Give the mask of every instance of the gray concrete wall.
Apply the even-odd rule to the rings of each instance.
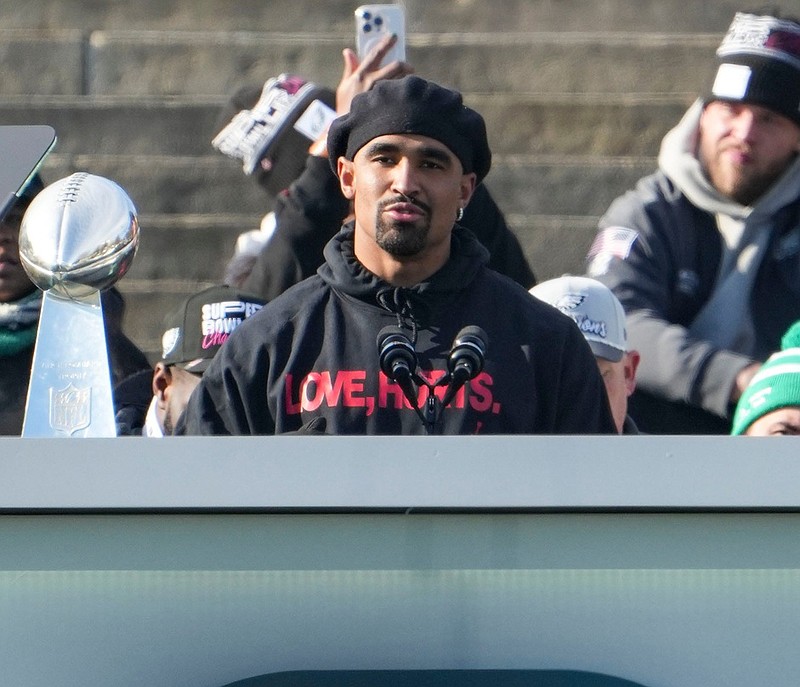
[[[800,662],[796,636],[800,609],[799,464],[793,439],[734,437],[305,437],[302,436],[74,439],[0,438],[0,643],[4,687],[215,687],[266,672],[309,669],[578,669],[612,674],[652,687],[797,687]],[[465,678],[462,685],[498,684]]]

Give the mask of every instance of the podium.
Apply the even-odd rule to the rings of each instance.
[[[794,438],[701,437],[288,437],[0,439],[0,616],[0,662],[7,683],[29,687],[59,684],[112,684],[122,687],[217,687],[262,674],[316,670],[576,670],[611,675],[647,686],[725,685],[794,687],[800,667],[794,632],[800,612],[800,463]]]

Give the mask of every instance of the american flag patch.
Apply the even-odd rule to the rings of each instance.
[[[639,234],[634,230],[622,227],[608,227],[598,233],[589,250],[587,258],[590,260],[598,256],[602,255],[606,257],[616,257],[625,260],[630,253],[632,246]]]

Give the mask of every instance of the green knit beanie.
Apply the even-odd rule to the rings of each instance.
[[[733,420],[731,435],[742,435],[754,421],[775,410],[791,406],[800,406],[800,320],[790,327],[782,339],[780,352],[774,354],[764,363],[745,390],[737,405]]]

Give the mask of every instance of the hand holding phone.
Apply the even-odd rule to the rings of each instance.
[[[363,60],[366,54],[379,42],[385,37],[393,34],[397,36],[397,40],[381,61],[380,66],[386,65],[394,61],[405,61],[405,14],[402,6],[394,4],[376,4],[374,5],[362,5],[355,10],[356,32],[356,51],[359,59]]]

